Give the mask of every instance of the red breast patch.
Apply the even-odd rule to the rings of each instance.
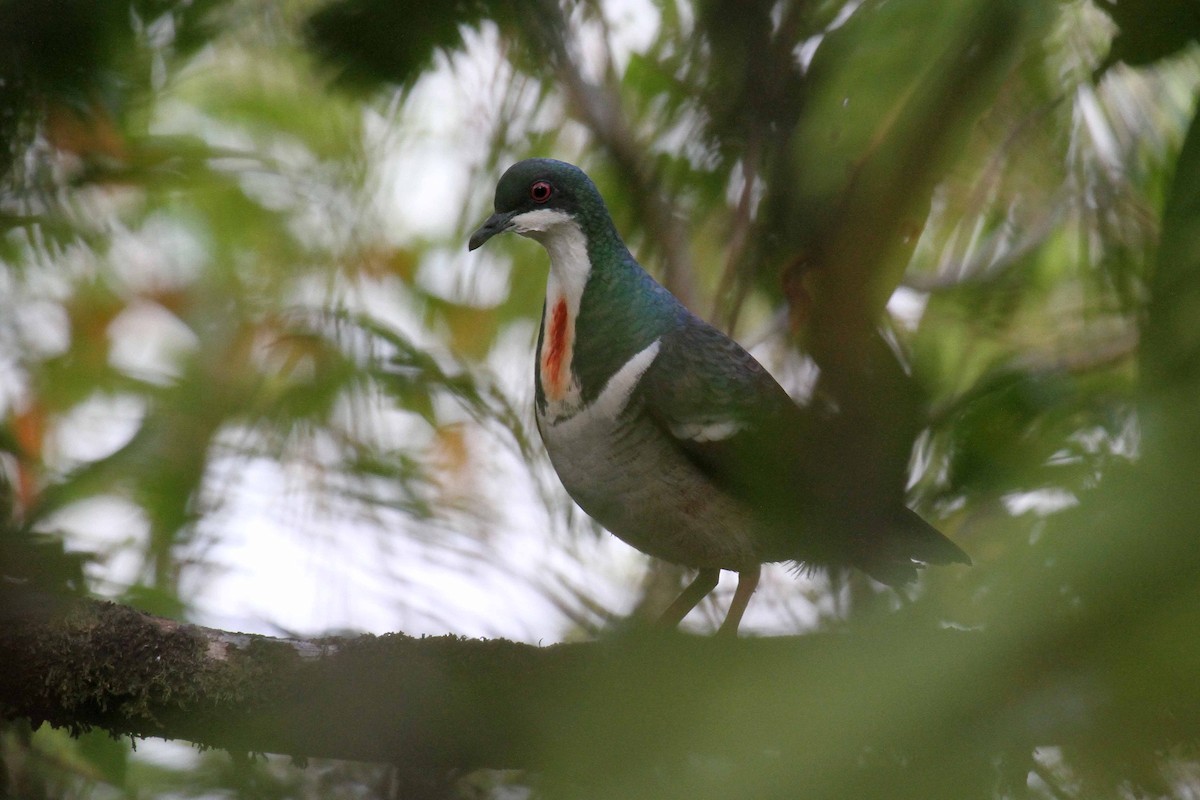
[[[565,362],[570,348],[570,334],[567,304],[565,299],[559,299],[553,307],[542,359],[542,376],[543,390],[548,399],[559,400],[565,396],[568,380]]]

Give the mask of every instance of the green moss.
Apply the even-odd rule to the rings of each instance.
[[[208,635],[202,628],[153,617],[113,603],[83,601],[66,606],[48,615],[6,626],[0,633],[4,651],[26,655],[10,661],[0,679],[0,700],[6,716],[26,716],[35,727],[47,722],[77,735],[97,725],[115,734],[177,736],[181,720],[192,734],[220,727],[248,716],[270,697],[262,691],[301,663],[301,657],[289,642],[256,637]]]

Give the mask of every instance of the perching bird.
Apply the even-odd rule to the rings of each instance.
[[[965,553],[904,505],[902,473],[888,489],[865,491],[846,478],[846,470],[823,468],[838,450],[821,413],[797,405],[763,367],[735,341],[696,316],[642,269],[623,243],[593,182],[577,167],[554,159],[529,159],[513,165],[501,178],[495,193],[495,211],[469,239],[470,251],[508,230],[538,241],[549,253],[550,267],[535,367],[535,420],[558,476],[576,503],[609,531],[638,550],[673,563],[699,569],[699,574],[663,614],[659,622],[673,627],[716,586],[721,568],[739,572],[739,583],[720,632],[735,633],[765,562],[796,562],[807,567],[856,567],[884,583],[901,584],[916,578],[916,563],[971,563]]]

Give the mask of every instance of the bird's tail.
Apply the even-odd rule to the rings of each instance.
[[[883,539],[875,538],[869,551],[861,555],[856,566],[876,580],[894,586],[910,583],[916,579],[918,567],[925,564],[940,564],[961,563],[967,565],[972,563],[970,557],[960,548],[917,514],[906,507],[892,518],[883,534]]]

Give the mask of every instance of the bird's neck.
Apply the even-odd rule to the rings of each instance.
[[[532,231],[526,234],[540,242],[548,252],[550,260],[546,299],[540,336],[537,368],[540,387],[551,417],[568,416],[579,408],[580,400],[580,385],[574,367],[576,327],[584,292],[591,269],[587,236],[575,221],[569,220],[540,231]]]
[[[550,270],[537,354],[537,399],[539,408],[550,421],[568,418],[595,400],[613,375],[635,354],[643,350],[674,323],[681,306],[637,265],[607,219],[578,221],[570,218],[557,224],[520,232],[542,243],[550,257]]]

